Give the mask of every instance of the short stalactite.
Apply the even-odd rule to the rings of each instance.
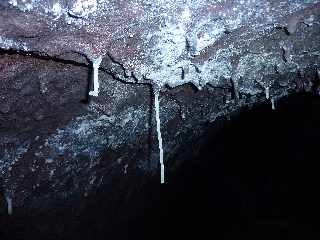
[[[91,96],[95,96],[96,98],[99,94],[99,84],[98,73],[99,67],[101,63],[102,59],[102,56],[101,56],[97,58],[92,60],[93,68],[93,91],[90,91],[89,94]]]
[[[270,87],[265,87],[265,94],[267,101],[270,97]]]
[[[272,110],[276,110],[275,102],[274,98],[271,98],[271,102]]]
[[[231,81],[233,86],[233,90],[235,101],[238,102],[240,97],[239,94],[239,86],[238,79],[234,78],[231,78]]]
[[[13,211],[12,203],[12,199],[10,197],[6,196],[5,198],[7,203],[7,209],[8,215],[12,215]]]

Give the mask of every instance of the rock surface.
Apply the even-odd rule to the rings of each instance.
[[[134,1],[58,0],[10,0],[0,2],[0,171],[6,195],[13,199],[13,208],[29,211],[42,210],[60,202],[83,199],[103,189],[110,194],[110,202],[128,198],[152,177],[159,174],[159,159],[153,107],[153,89],[160,89],[160,113],[166,169],[168,177],[187,155],[196,152],[197,148],[190,149],[190,144],[198,143],[207,124],[223,116],[229,116],[243,107],[266,101],[275,101],[292,92],[301,90],[318,92],[320,61],[320,1],[272,1],[204,1],[138,0]],[[100,93],[98,97],[88,97],[92,72],[91,61],[103,56],[99,71]]]

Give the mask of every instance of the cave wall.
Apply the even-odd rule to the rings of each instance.
[[[318,92],[320,61],[319,57],[320,33],[320,1],[314,1],[160,1],[142,1],[30,0],[0,1],[0,171],[5,195],[11,197],[15,209],[45,209],[57,202],[85,198],[102,189],[110,192],[110,200],[128,198],[144,184],[159,174],[159,157],[156,134],[153,104],[153,90],[160,89],[160,114],[166,170],[169,179],[186,155],[197,153],[197,143],[205,130],[206,124],[224,116],[228,117],[242,108],[267,101],[276,103],[279,98],[297,91],[309,91]],[[101,55],[103,59],[99,69],[100,92],[98,97],[87,96],[91,87],[92,61]]]

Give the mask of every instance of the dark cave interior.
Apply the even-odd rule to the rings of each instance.
[[[33,239],[50,240],[153,239],[184,238],[207,239],[320,239],[318,183],[317,165],[320,111],[320,0],[284,0],[280,1],[238,0],[196,0],[192,1],[156,0],[0,0],[0,240],[24,240]]]
[[[310,93],[297,93],[278,101],[276,110],[272,111],[270,104],[266,103],[251,109],[244,109],[236,116],[228,120],[220,118],[209,126],[197,158],[187,159],[165,185],[161,186],[157,179],[142,188],[127,205],[127,212],[115,212],[114,215],[122,215],[117,223],[105,218],[103,191],[90,199],[83,205],[81,210],[70,208],[70,211],[55,209],[50,216],[12,216],[1,219],[2,233],[0,239],[58,239],[62,236],[66,239],[168,239],[174,237],[180,239],[191,237],[198,239],[210,238],[225,239],[233,239],[241,237],[260,239],[319,239],[318,217],[320,213],[319,202],[320,198],[316,191],[318,184],[318,173],[317,162],[319,153],[318,140],[320,136],[320,98]],[[55,230],[50,223],[59,222],[61,227]],[[40,226],[41,221],[47,223]]]

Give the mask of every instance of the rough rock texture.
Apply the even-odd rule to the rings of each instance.
[[[110,202],[128,198],[153,176],[159,174],[158,155],[153,105],[153,89],[160,89],[160,113],[166,168],[168,177],[188,153],[196,152],[196,147],[190,149],[190,144],[198,142],[207,124],[222,116],[228,116],[242,107],[265,101],[274,101],[291,92],[304,90],[317,92],[320,76],[320,1],[310,0],[280,1],[208,1],[138,0],[134,1],[58,0],[10,0],[0,2],[0,170],[5,194],[13,199],[14,209],[45,209],[58,202],[85,198],[102,189],[110,194]],[[91,61],[99,56],[104,56],[99,70],[100,92],[98,97],[88,97],[92,69]]]

